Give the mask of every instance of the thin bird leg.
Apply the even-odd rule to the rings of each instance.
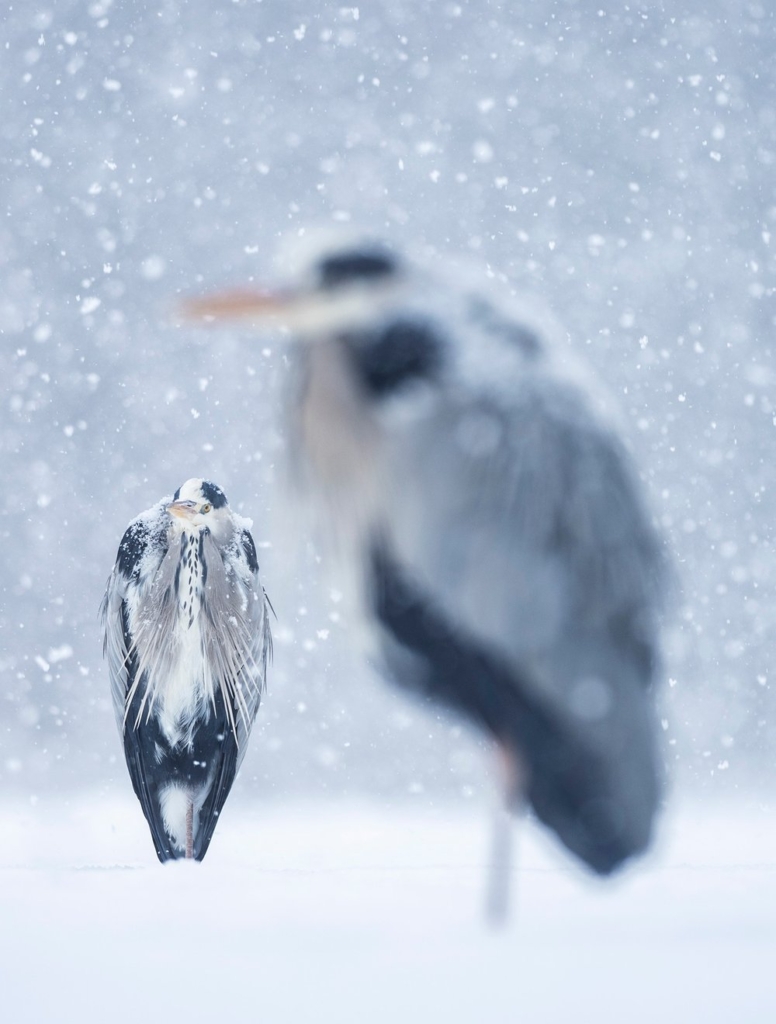
[[[189,797],[186,814],[186,846],[185,855],[186,859],[193,859],[193,821],[194,813],[193,800]]]
[[[501,927],[506,924],[509,914],[510,892],[510,879],[512,871],[512,823],[510,811],[522,802],[524,787],[524,771],[520,758],[499,742],[496,746],[498,774],[502,782],[493,814],[490,859],[486,884],[486,918],[491,927]]]

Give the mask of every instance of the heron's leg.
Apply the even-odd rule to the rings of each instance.
[[[499,927],[505,925],[509,915],[510,888],[513,854],[513,826],[510,812],[521,805],[523,800],[525,774],[520,756],[499,743],[497,747],[498,776],[501,782],[493,815],[490,860],[487,880],[486,903],[486,919],[492,927]]]
[[[193,826],[194,810],[193,801],[190,796],[188,799],[186,814],[186,844],[185,855],[186,859],[193,859]]]

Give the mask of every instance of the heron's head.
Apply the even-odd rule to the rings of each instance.
[[[302,338],[308,339],[367,328],[402,298],[407,282],[405,267],[399,256],[383,243],[372,240],[320,247],[306,256],[297,269],[294,283],[271,291],[240,290],[211,295],[189,301],[183,309],[190,318],[215,323],[241,321],[259,325],[268,320],[287,326]]]
[[[193,478],[186,481],[175,493],[172,501],[167,506],[167,510],[179,528],[194,532],[207,528],[217,537],[231,532],[232,528],[231,515],[225,493],[215,483],[199,478]]]

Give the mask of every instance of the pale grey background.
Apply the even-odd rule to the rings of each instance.
[[[547,304],[569,331],[569,340],[619,396],[655,510],[677,557],[682,589],[670,628],[664,698],[666,754],[678,785],[719,791],[772,784],[774,761],[772,658],[774,636],[773,451],[776,429],[773,368],[776,120],[774,14],[765,4],[722,1],[602,7],[601,0],[495,3],[376,2],[356,8],[296,1],[62,2],[8,8],[0,33],[0,353],[3,385],[0,419],[0,787],[32,795],[57,787],[128,785],[109,704],[96,615],[104,584],[126,521],[193,474],[211,476],[254,523],[257,542],[270,543],[283,445],[274,408],[285,365],[276,339],[180,330],[165,322],[177,295],[210,285],[266,278],[279,239],[312,224],[347,220],[405,243],[488,263]],[[277,545],[259,550],[280,621],[275,667],[239,789],[246,795],[383,793],[470,798],[488,792],[475,737],[381,686],[356,659],[312,546],[302,537],[296,557]]]

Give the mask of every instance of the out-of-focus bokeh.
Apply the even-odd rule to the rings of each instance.
[[[278,613],[275,665],[239,786],[244,796],[378,795],[476,800],[491,792],[478,740],[454,721],[414,706],[380,683],[354,654],[348,616],[311,537],[284,530],[279,497],[285,446],[278,408],[285,370],[282,338],[180,328],[171,322],[177,296],[217,285],[266,280],[280,239],[321,224],[354,224],[436,258],[468,258],[504,275],[504,287],[536,294],[568,330],[568,345],[590,363],[621,402],[630,441],[677,565],[678,588],[669,619],[661,718],[673,785],[727,794],[771,784],[776,723],[771,665],[776,626],[773,509],[776,370],[773,363],[776,126],[773,10],[761,2],[602,5],[585,0],[435,3],[394,0],[355,7],[284,0],[160,0],[158,4],[65,1],[9,7],[0,30],[0,370],[3,382],[0,422],[0,787],[19,796],[126,782],[100,648],[97,606],[127,520],[195,474],[217,480],[239,512],[252,517],[267,587]]]

